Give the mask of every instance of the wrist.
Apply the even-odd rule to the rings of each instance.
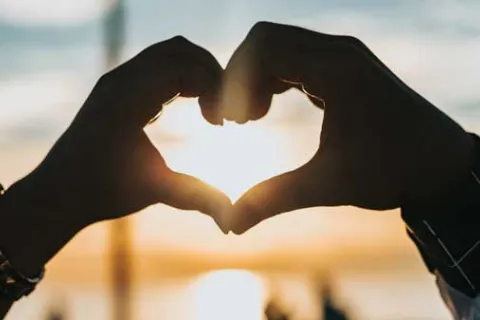
[[[13,267],[23,274],[28,275],[36,274],[81,228],[77,223],[68,220],[68,216],[56,205],[57,201],[38,189],[30,175],[11,186],[0,199],[0,247],[10,261]]]
[[[448,139],[428,139],[431,147],[427,148],[423,151],[418,151],[413,159],[418,164],[413,172],[413,178],[408,180],[408,184],[403,195],[402,207],[406,206],[411,207],[430,207],[443,206],[443,203],[451,204],[461,197],[466,186],[472,178],[471,173],[474,169],[478,171],[478,162],[480,161],[478,147],[479,149],[478,137],[463,131],[463,128],[461,131],[451,135],[455,137]]]
[[[480,275],[477,271],[480,264],[480,239],[478,228],[480,205],[480,138],[474,136],[476,152],[472,159],[472,164],[465,178],[449,192],[437,197],[436,201],[429,200],[424,202],[409,203],[402,206],[402,217],[410,229],[411,236],[424,257],[430,269],[441,273],[444,278],[451,286],[472,297],[480,294]]]

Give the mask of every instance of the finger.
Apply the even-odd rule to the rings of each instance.
[[[299,169],[295,171],[285,173],[262,182],[258,184],[244,194],[233,206],[231,216],[232,218],[230,227],[233,232],[239,234],[246,231],[262,221],[279,214],[303,208],[311,207],[316,205],[315,192],[308,187],[309,182]]]
[[[182,97],[198,97],[215,90],[219,86],[222,79],[223,72],[223,68],[216,59],[209,51],[185,39],[184,39],[187,55],[184,60],[191,59],[192,68],[185,68],[186,73],[182,73],[181,86],[179,91]],[[184,61],[178,63],[184,65]]]
[[[219,101],[219,89],[220,85],[217,85],[215,88],[200,96],[199,99],[199,104],[201,109],[202,117],[210,123],[214,125],[223,125],[224,119],[219,107],[220,106]]]
[[[173,207],[184,210],[192,210],[199,211],[208,215],[214,219],[214,220],[224,233],[228,233],[226,222],[227,215],[230,210],[232,205],[230,199],[224,193],[200,180],[189,175],[171,172],[162,178],[161,202]]]
[[[178,91],[178,96],[189,97],[199,97],[208,96],[209,92],[214,92],[219,85],[222,77],[223,69],[214,56],[208,51],[203,48],[192,43],[182,37],[181,41],[187,52],[195,52],[191,58],[184,55],[180,55],[176,63],[170,65],[178,72],[179,76],[178,82],[173,81],[170,83],[174,86],[171,91]],[[222,124],[223,120],[217,111],[214,104],[208,105],[204,105],[200,104],[202,114],[206,120],[213,124]]]
[[[174,172],[168,168],[164,159],[144,132],[141,131],[128,138],[127,145],[132,158],[120,168],[127,173],[127,179],[121,178],[118,184],[125,194],[129,194],[133,204],[130,203],[128,212],[135,212],[153,204],[162,203],[184,210],[196,210],[205,213],[214,219],[224,232],[227,232],[223,222],[225,212],[231,208],[231,201],[224,193],[198,179],[188,175]]]
[[[222,91],[222,111],[225,118],[239,122],[258,119],[266,114],[270,106],[272,95],[281,93],[291,88],[299,88],[310,97],[317,97],[322,95],[322,81],[332,74],[332,58],[335,58],[335,45],[331,45],[331,40],[335,36],[322,35],[305,29],[263,22],[254,26],[245,39],[232,56],[225,70]],[[311,100],[317,105],[324,106],[318,99]]]
[[[250,40],[248,36],[242,43],[232,56],[225,70],[219,100],[220,109],[224,118],[228,120],[232,120],[241,123],[251,120],[259,119],[267,114],[274,93],[278,93],[288,90],[289,86],[280,82],[265,69],[264,57],[262,44],[256,41]]]
[[[264,181],[251,188],[232,206],[231,230],[236,233],[243,233],[264,220],[277,215],[295,210],[320,206],[335,206],[347,204],[353,197],[349,183],[355,183],[353,174],[344,171],[333,153],[323,155],[320,151],[305,165],[295,170],[277,176]]]
[[[244,232],[256,225],[262,221],[282,213],[288,212],[299,209],[317,206],[320,200],[318,196],[320,192],[312,179],[313,178],[306,168],[303,167],[296,170],[289,172],[280,175],[264,181],[258,184],[249,190],[234,204],[231,214],[232,218],[230,227],[233,232],[239,234]]]
[[[361,66],[374,65],[384,72],[389,72],[377,57],[359,40],[353,37],[332,35],[320,33],[298,27],[265,22],[260,22],[253,27],[245,39],[232,56],[225,70],[223,92],[224,100],[222,109],[226,119],[243,122],[256,119],[266,114],[270,106],[271,95],[281,93],[293,87],[301,89],[314,104],[322,109],[330,101],[337,99],[347,90],[345,81],[362,85],[358,80],[358,75],[362,73]]]
[[[192,97],[197,97],[209,91],[219,83],[223,71],[217,60],[207,51],[182,37],[177,37],[151,46],[124,64],[105,75],[102,79],[101,91],[103,98],[109,101],[112,107],[107,110],[113,117],[113,121],[117,120],[126,125],[144,126],[162,110],[162,106],[177,96]]]
[[[213,55],[205,49],[193,43],[181,36],[177,36],[166,41],[154,45],[146,49],[130,61],[137,63],[136,70],[142,70],[146,78],[142,80],[152,81],[154,85],[157,82],[166,82],[170,84],[167,88],[166,93],[162,93],[157,86],[156,91],[162,97],[167,96],[167,99],[179,92],[181,96],[188,97],[196,97],[212,88],[213,85],[220,82],[223,71],[223,69]],[[162,102],[167,101],[162,99]]]

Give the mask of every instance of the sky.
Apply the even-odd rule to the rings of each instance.
[[[254,23],[264,20],[297,25],[327,33],[355,35],[362,40],[397,74],[409,85],[470,130],[480,132],[480,97],[478,72],[480,68],[480,26],[478,1],[414,0],[394,1],[366,0],[362,1],[214,0],[181,0],[169,1],[147,0],[127,0],[127,36],[123,58],[128,59],[147,46],[177,35],[182,35],[211,51],[223,65]],[[0,160],[0,180],[8,185],[33,169],[68,125],[103,71],[102,20],[112,6],[113,0],[102,2],[94,0],[0,0]],[[194,101],[182,101],[169,108],[158,122],[147,130],[173,168],[194,174],[220,187],[234,197],[258,181],[303,164],[317,148],[323,114],[311,106],[297,93],[289,93],[275,99],[274,107],[264,121],[241,128],[233,127],[221,134],[203,122]],[[153,238],[164,244],[205,250],[224,251],[234,247],[241,251],[256,248],[267,250],[286,243],[294,247],[307,243],[325,247],[358,239],[371,245],[381,239],[387,243],[406,243],[398,214],[374,214],[352,209],[318,209],[278,218],[241,238],[221,238],[211,221],[191,213],[180,213],[161,207],[156,207],[134,218],[139,242],[151,242]],[[102,226],[94,226],[76,244],[95,248],[98,242],[87,239],[102,239]],[[224,142],[219,136],[241,146],[215,155],[213,165],[208,152],[213,144]],[[231,159],[236,158],[235,152],[243,152],[243,167],[232,168]],[[256,153],[262,160],[255,165],[252,157]],[[231,174],[235,170],[249,174]],[[288,228],[294,222],[299,228]]]
[[[224,64],[233,50],[256,21],[265,20],[299,25],[323,32],[351,34],[360,37],[389,66],[413,87],[441,108],[462,119],[469,119],[478,101],[476,72],[480,66],[480,60],[476,58],[480,50],[480,23],[476,17],[480,4],[475,1],[301,1],[187,1],[127,0],[127,36],[125,58],[131,57],[150,44],[181,34],[212,51]],[[101,19],[109,9],[111,0],[95,1],[0,0],[0,120],[1,130],[8,133],[8,144],[14,139],[40,139],[57,137],[77,109],[102,71],[102,54]],[[25,86],[30,87],[28,96],[23,95]],[[6,138],[3,134],[0,142]]]

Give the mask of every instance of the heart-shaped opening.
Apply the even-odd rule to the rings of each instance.
[[[227,122],[223,127],[210,125],[202,117],[197,102],[193,99],[178,99],[167,107],[160,118],[145,130],[164,157],[168,165],[172,170],[193,175],[218,188],[224,192],[234,201],[255,184],[271,177],[299,167],[308,161],[318,149],[323,118],[323,112],[309,103],[302,93],[290,91],[279,96],[275,96],[269,114],[261,120],[241,125]],[[403,238],[403,234],[393,233],[392,229],[399,225],[394,216],[382,215],[366,215],[363,210],[342,207],[332,208],[308,209],[301,213],[281,215],[237,238],[219,237],[220,233],[210,232],[217,228],[201,215],[191,214],[186,220],[184,215],[173,214],[168,216],[168,225],[181,225],[188,237],[178,236],[178,228],[165,228],[159,234],[156,222],[164,223],[163,216],[154,211],[138,226],[144,238],[160,238],[175,242],[176,246],[217,253],[238,252],[252,253],[276,247],[279,240],[289,244],[289,248],[296,251],[301,247],[308,251],[313,248],[310,244],[315,243],[315,252],[334,250],[337,243],[349,243],[355,238],[354,244],[365,243],[369,246],[377,242],[380,236],[397,239]],[[361,225],[370,227],[366,229],[357,228]],[[283,245],[282,250],[288,250]]]
[[[287,93],[278,102],[276,98],[267,118],[241,125],[228,121],[222,126],[211,126],[202,117],[196,101],[188,99],[178,99],[167,107],[161,117],[152,125],[147,128],[147,132],[166,160],[168,165],[172,170],[193,175],[216,187],[224,192],[234,201],[252,186],[266,179],[303,165],[317,151],[322,118],[322,113],[310,105],[300,93]]]

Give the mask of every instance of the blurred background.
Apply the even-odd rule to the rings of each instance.
[[[398,211],[372,212],[349,207],[301,210],[271,219],[241,236],[223,235],[209,218],[194,212],[182,212],[158,204],[125,220],[95,225],[81,232],[48,266],[47,277],[34,294],[16,304],[6,319],[89,319],[138,320],[297,319],[301,320],[366,319],[370,320],[449,319],[449,315],[439,296],[432,276],[427,273],[414,246],[407,238]],[[401,78],[469,130],[480,132],[480,78],[478,74],[480,67],[480,1],[434,0],[377,1],[197,0],[0,0],[0,180],[7,186],[34,168],[65,129],[102,73],[134,55],[147,46],[180,34],[211,51],[223,65],[254,23],[263,20],[294,24],[328,33],[358,36]],[[284,171],[298,167],[310,158],[318,146],[323,114],[311,105],[297,92],[289,92],[274,99],[273,107],[265,120],[241,126],[229,123],[221,128],[210,126],[203,120],[195,100],[179,100],[166,108],[159,120],[146,129],[172,169],[194,175],[222,189],[234,200],[255,183]]]

